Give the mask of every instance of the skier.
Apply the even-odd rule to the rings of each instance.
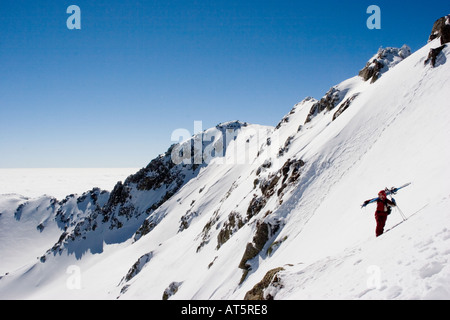
[[[377,223],[376,230],[376,237],[380,236],[384,232],[384,228],[387,218],[387,217],[391,212],[391,207],[396,205],[395,199],[391,199],[394,201],[387,199],[386,192],[382,189],[378,194],[377,204],[377,208],[375,214],[375,218]]]

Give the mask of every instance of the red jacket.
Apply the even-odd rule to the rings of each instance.
[[[388,207],[395,206],[395,203],[388,199],[383,200],[385,201],[379,199],[378,201],[377,199],[377,207],[376,214],[382,213],[380,214],[386,214],[390,213],[390,208]]]

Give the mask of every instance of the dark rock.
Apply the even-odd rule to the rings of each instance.
[[[134,236],[134,241],[137,241],[144,236],[150,232],[156,227],[157,223],[155,223],[152,218],[152,217],[145,219],[144,221],[140,227],[139,227]]]
[[[288,178],[289,177],[288,183],[295,183],[299,177],[300,175],[300,170],[305,164],[304,160],[298,159],[288,159],[285,163],[281,169],[281,171],[283,178],[282,183],[285,183]]]
[[[345,111],[350,106],[353,101],[359,94],[360,93],[356,93],[342,103],[338,110],[334,113],[333,117],[333,121]]]
[[[181,217],[180,222],[179,231],[177,232],[181,232],[189,228],[189,227],[191,223],[199,214],[197,211],[192,211],[189,209],[186,213],[186,214]]]
[[[225,242],[229,240],[232,235],[238,230],[244,226],[245,222],[241,217],[239,213],[234,211],[233,211],[228,215],[228,220],[224,225],[219,233],[217,237],[217,241],[218,243],[216,249],[219,249]]]
[[[371,59],[362,70],[360,70],[359,74],[365,82],[371,79],[371,83],[373,83],[379,79],[381,75],[397,64],[397,63],[411,55],[411,49],[405,45],[400,48],[394,48],[390,47],[384,48],[380,48],[376,56]]]
[[[21,217],[22,213],[23,210],[28,203],[29,202],[25,202],[25,203],[20,204],[17,208],[14,214],[15,219],[19,221]]]
[[[294,137],[293,136],[289,136],[286,140],[284,146],[279,149],[278,156],[279,157],[283,156],[289,149],[289,148]]]
[[[269,232],[270,232],[268,223],[262,222],[258,226],[252,243],[248,243],[245,251],[239,265],[239,268],[244,269],[248,269],[247,261],[252,259],[257,256],[264,246],[269,239]]]
[[[371,83],[373,83],[379,78],[381,70],[384,68],[384,64],[378,60],[374,58],[370,64],[369,63],[359,72],[359,76],[361,76],[365,82],[366,81],[370,79],[371,79]]]
[[[430,35],[428,40],[429,42],[435,39],[440,37],[441,41],[441,45],[450,42],[450,15],[446,15],[448,16],[441,17],[440,19],[436,20],[434,24]]]
[[[165,290],[162,297],[162,300],[167,300],[172,296],[177,293],[177,292],[179,288],[183,283],[184,282],[172,282]]]
[[[312,106],[305,122],[305,124],[311,121],[313,117],[314,117],[325,109],[329,111],[333,109],[336,105],[340,103],[341,99],[340,95],[340,91],[336,88],[332,87],[325,95],[321,100],[317,102]]]
[[[277,174],[273,174],[269,175],[268,179],[264,179],[260,184],[260,188],[264,196],[267,198],[271,197],[275,192],[275,187],[277,184],[280,178],[280,176],[277,172]]]
[[[435,67],[437,57],[446,46],[445,44],[437,48],[431,48],[427,58],[424,63],[426,65],[429,61],[431,65],[433,67]]]
[[[266,204],[267,200],[265,197],[258,197],[255,195],[250,202],[249,206],[247,210],[247,220],[250,220],[253,216],[257,215]]]
[[[133,265],[129,270],[126,276],[122,279],[121,284],[123,281],[127,282],[137,275],[143,268],[151,259],[153,256],[153,252],[151,252],[141,256]]]
[[[115,186],[110,195],[110,197],[106,206],[109,209],[114,206],[116,206],[121,203],[125,203],[129,195],[129,191],[127,187],[120,181],[115,185]]]
[[[275,287],[281,288],[283,287],[280,278],[277,274],[285,269],[282,267],[278,267],[267,272],[263,279],[258,283],[250,290],[245,294],[244,300],[273,300],[273,296],[269,294],[266,296],[264,296],[264,291],[271,285]]]
[[[205,245],[209,243],[210,239],[210,235],[211,229],[217,222],[219,219],[219,214],[220,210],[218,209],[217,209],[209,220],[205,225],[203,228],[202,233],[201,231],[202,240],[196,251],[198,253]]]

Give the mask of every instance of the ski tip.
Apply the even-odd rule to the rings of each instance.
[[[405,183],[402,187],[404,187],[408,186],[412,184],[412,182],[407,182],[409,183]]]

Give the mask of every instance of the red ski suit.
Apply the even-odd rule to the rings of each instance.
[[[377,223],[376,230],[376,235],[377,237],[383,234],[385,225],[387,218],[387,217],[390,213],[390,206],[395,206],[395,203],[391,201],[388,199],[383,199],[385,200],[378,199],[377,202],[377,209],[375,213],[375,218]]]

